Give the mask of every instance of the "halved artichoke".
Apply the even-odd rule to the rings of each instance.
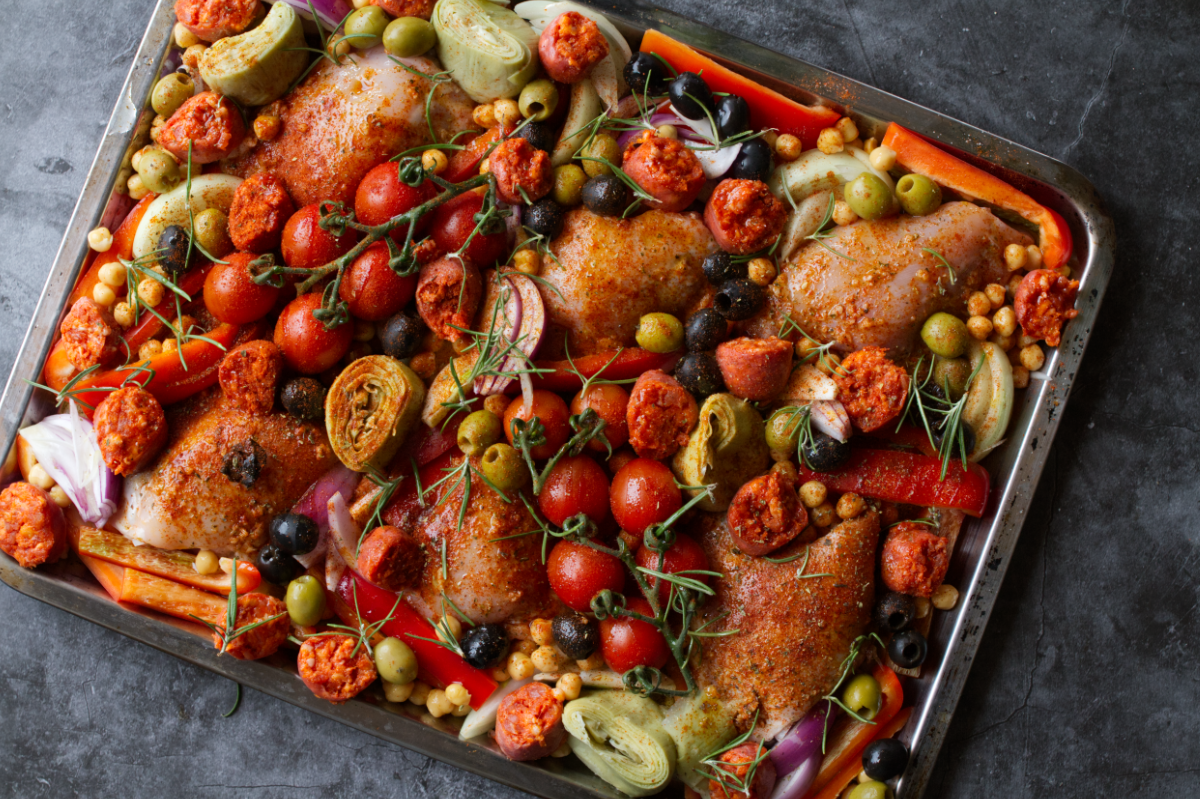
[[[362,472],[371,467],[382,469],[397,451],[418,419],[425,396],[424,383],[411,369],[398,360],[384,355],[374,355],[355,360],[341,372],[328,391],[325,408],[327,433],[335,454],[348,468]]]
[[[765,438],[763,418],[751,404],[731,394],[719,393],[709,396],[700,409],[698,426],[691,433],[688,444],[677,453],[672,463],[673,470],[682,483],[690,486],[715,485],[712,495],[697,504],[704,511],[717,512],[726,510],[738,489],[749,480],[765,471],[771,461]]]
[[[209,87],[245,106],[262,106],[281,97],[303,70],[309,59],[301,21],[295,11],[286,3],[277,2],[260,25],[241,34],[219,40],[204,52],[199,65],[201,76]]]
[[[444,68],[450,71],[458,85],[477,103],[491,102],[498,99],[515,97],[536,73],[539,62],[535,54],[538,46],[538,35],[527,22],[509,9],[486,0],[439,0],[432,13],[431,19],[438,36],[438,56]]]
[[[654,794],[670,781],[675,768],[676,758],[676,744],[662,726],[662,714],[657,704],[651,700],[622,691],[602,690],[583,696],[566,704],[563,713],[563,722],[570,735],[568,742],[573,753],[598,776],[624,793],[636,797]]]

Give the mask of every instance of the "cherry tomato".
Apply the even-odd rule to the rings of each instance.
[[[675,543],[667,550],[661,570],[659,566],[659,554],[644,545],[637,550],[636,561],[639,566],[666,574],[672,574],[689,571],[706,570],[710,567],[708,559],[701,545],[689,536],[677,533]],[[708,576],[691,574],[687,576],[707,584],[709,580]],[[652,588],[657,582],[658,578],[647,575],[646,580]]]
[[[353,261],[344,274],[339,289],[339,294],[355,317],[369,321],[380,321],[388,318],[405,306],[413,297],[418,279],[416,274],[404,278],[389,267],[390,252],[385,242],[375,242]]]
[[[567,606],[579,612],[590,612],[590,602],[597,593],[606,589],[616,592],[622,591],[625,584],[625,569],[620,559],[577,542],[562,540],[552,549],[547,562],[547,574],[550,585],[554,591]]]
[[[205,306],[220,322],[234,324],[246,324],[265,317],[274,307],[280,293],[279,289],[269,285],[259,285],[254,282],[249,271],[249,265],[258,255],[238,252],[224,257],[225,263],[215,263],[209,271],[204,283],[203,293]]]
[[[597,525],[606,519],[609,509],[608,497],[609,481],[603,468],[588,456],[582,455],[575,457],[563,457],[551,470],[538,497],[540,507],[544,516],[553,524],[561,527],[566,519],[582,512]]]
[[[544,460],[553,456],[570,437],[569,412],[564,400],[552,392],[536,389],[533,393],[532,413],[526,413],[524,398],[519,396],[510,403],[504,413],[504,430],[509,443],[515,445],[512,421],[517,418],[527,421],[536,416],[545,428],[546,443],[530,449],[534,460]]]
[[[398,215],[408,212],[435,196],[437,189],[433,182],[426,181],[416,188],[400,181],[398,163],[386,162],[376,166],[367,173],[357,187],[354,202],[355,215],[358,221],[368,225],[379,225]],[[427,231],[432,220],[432,214],[425,214],[415,223],[414,242]],[[407,232],[404,226],[398,226],[391,231],[392,238],[400,245],[406,240]]]
[[[282,352],[289,367],[303,374],[318,374],[335,365],[348,351],[352,341],[353,325],[344,323],[331,330],[327,330],[322,322],[313,317],[312,312],[320,307],[322,297],[320,291],[302,295],[288,304],[282,311],[276,324],[273,339]]]
[[[641,536],[650,525],[664,521],[682,506],[682,494],[669,467],[661,462],[644,458],[637,458],[627,463],[613,478],[610,495],[612,513],[621,528],[635,535]]]
[[[637,666],[643,665],[661,669],[670,658],[670,649],[658,628],[648,622],[623,617],[611,618],[600,621],[601,651],[607,664],[616,672],[622,674]],[[627,601],[627,609],[649,616],[653,615],[649,603],[642,599],[634,598]]]
[[[352,249],[357,241],[357,232],[348,228],[342,236],[335,236],[320,227],[319,203],[314,203],[303,207],[290,217],[285,225],[282,235],[281,249],[285,263],[292,268],[314,268],[326,264]]]
[[[482,211],[484,197],[474,192],[466,192],[438,207],[433,216],[432,238],[445,252],[455,252],[462,247],[477,225],[475,215]],[[465,257],[481,268],[489,267],[507,252],[507,234],[502,230],[489,235],[476,235],[471,241],[464,253]]]
[[[587,408],[592,408],[605,423],[602,433],[614,450],[628,442],[628,430],[626,418],[626,410],[629,400],[629,394],[622,386],[610,384],[592,385],[584,392],[577,393],[570,404],[571,415],[581,414]],[[602,440],[598,435],[587,443],[587,449],[599,452],[608,452]]]

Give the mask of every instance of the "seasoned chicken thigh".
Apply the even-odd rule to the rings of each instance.
[[[263,109],[263,113],[277,115],[283,124],[279,135],[271,141],[261,141],[250,153],[225,164],[226,170],[243,177],[268,170],[282,179],[297,207],[324,200],[352,203],[356,186],[369,169],[404,150],[431,142],[429,128],[425,115],[425,103],[431,83],[393,63],[382,46],[346,56],[338,67],[323,58],[301,85],[285,97]],[[447,141],[457,132],[471,128],[473,103],[454,82],[438,85],[431,106],[432,122],[439,141]],[[402,59],[404,63],[425,74],[441,72],[441,67],[429,57]]]
[[[886,347],[892,355],[901,355],[912,346],[924,320],[937,311],[960,310],[965,296],[993,282],[1007,284],[1008,276],[1002,251],[1009,244],[1031,245],[1031,238],[1002,222],[988,210],[966,202],[950,202],[928,217],[904,216],[837,227],[824,244],[814,242],[803,247],[771,286],[766,309],[747,325],[751,336],[764,337],[778,334],[786,314],[812,336],[822,342],[835,341],[844,353],[870,346]],[[938,257],[944,258],[953,271],[953,276]]]

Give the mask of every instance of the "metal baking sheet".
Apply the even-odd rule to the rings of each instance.
[[[959,537],[948,580],[960,588],[960,602],[953,611],[936,613],[930,635],[931,653],[920,679],[906,681],[906,699],[916,710],[901,736],[914,753],[896,794],[901,799],[917,799],[925,789],[975,655],[1039,479],[1113,267],[1114,229],[1091,184],[1073,168],[1012,142],[848,78],[632,0],[611,0],[598,6],[636,43],[642,31],[653,27],[798,100],[835,106],[852,113],[864,135],[880,135],[889,120],[898,122],[966,155],[1000,167],[1001,175],[1065,217],[1075,237],[1075,276],[1081,280],[1077,318],[1067,327],[1061,346],[1048,354],[1043,379],[1032,381],[1014,412],[1008,440],[985,461],[996,482],[987,515],[968,522]],[[208,637],[197,634],[197,628],[151,612],[114,604],[77,562],[35,571],[24,570],[0,552],[0,579],[16,590],[288,702],[437,759],[543,797],[621,797],[572,758],[515,764],[487,745],[459,742],[455,724],[415,713],[411,705],[388,704],[374,688],[363,699],[336,706],[314,697],[295,675],[290,659],[252,663],[218,657]],[[103,216],[168,48],[173,21],[172,0],[158,1],[76,206],[0,402],[5,451],[12,446],[18,427],[50,410],[44,398],[34,398],[28,381],[37,380],[67,298],[87,253],[86,234]]]

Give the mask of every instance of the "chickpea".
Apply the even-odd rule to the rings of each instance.
[[[476,106],[472,114],[474,123],[486,129],[489,129],[496,126],[497,122],[495,111],[494,104],[488,103]]]
[[[146,360],[160,355],[163,351],[162,342],[152,339],[141,345],[138,352],[138,356],[139,360]]]
[[[849,117],[843,117],[835,124],[835,128],[842,137],[844,142],[851,142],[858,138],[859,132],[855,122]]]
[[[949,610],[954,608],[958,601],[959,593],[955,587],[946,584],[942,584],[935,590],[931,599],[932,606],[940,610]]]
[[[845,520],[853,519],[862,514],[865,510],[866,505],[864,499],[859,495],[853,492],[847,492],[840,497],[836,506],[836,512],[839,517]]]
[[[558,703],[562,704],[566,702],[566,697],[564,692],[560,688],[556,687],[552,690],[552,694],[554,698]]]
[[[430,686],[422,682],[417,681],[409,684],[414,688],[408,700],[418,706],[425,706],[432,689]]]
[[[668,139],[678,139],[678,130],[674,125],[664,124],[656,128],[655,135],[661,138]]]
[[[838,199],[835,203],[832,219],[834,223],[840,226],[850,225],[859,220],[859,217],[844,199]]]
[[[200,43],[201,41],[191,30],[181,23],[175,23],[173,30],[173,36],[178,47],[185,50],[190,47]]]
[[[559,655],[552,646],[547,646],[543,645],[538,647],[530,657],[533,664],[539,671],[546,672],[555,672],[559,669],[561,662]]]
[[[426,700],[425,705],[430,714],[435,718],[439,718],[450,713],[454,709],[455,705],[449,700],[445,691],[435,688],[430,691]]]
[[[460,683],[456,682],[448,686],[445,690],[445,695],[448,700],[456,706],[461,706],[467,704],[471,698],[470,692]]]
[[[796,466],[789,458],[778,460],[771,467],[772,472],[784,475],[794,481],[798,475],[798,471]]]
[[[440,174],[448,168],[449,160],[446,154],[441,149],[430,149],[423,152],[421,159],[423,169],[434,174]]]
[[[593,671],[602,669],[606,666],[602,653],[597,651],[585,659],[576,661],[576,665],[583,671]]]
[[[1038,338],[1026,335],[1022,331],[1018,338],[1018,346],[1022,348],[1036,343],[1040,340]]]
[[[194,71],[198,70],[199,64],[201,58],[208,48],[206,44],[201,42],[186,48],[181,58],[182,64],[195,74]]]
[[[876,137],[870,137],[863,142],[863,149],[869,156],[880,145]]]
[[[1002,306],[994,315],[992,319],[994,329],[1002,336],[1008,337],[1013,336],[1017,329],[1017,324],[1014,309],[1010,306]]]
[[[815,480],[811,480],[804,483],[800,488],[799,492],[800,498],[805,507],[811,509],[815,509],[825,502],[828,493],[825,485]]]
[[[835,520],[835,508],[830,502],[826,501],[810,510],[810,520],[815,526],[822,527],[827,527],[833,524]]]
[[[775,150],[776,144],[780,134],[774,129],[769,129],[763,133],[762,139],[774,152]]]
[[[991,333],[993,328],[992,321],[985,316],[972,316],[967,323],[967,328],[972,337],[980,341],[986,340]]]
[[[214,574],[220,571],[219,560],[218,556],[213,552],[209,550],[200,550],[197,555],[194,562],[194,568],[196,572],[202,575],[209,575]]]
[[[748,273],[749,279],[759,286],[765,287],[770,285],[775,279],[778,273],[774,264],[769,258],[759,257],[751,260],[748,265]]]
[[[836,128],[831,127],[821,130],[817,142],[817,148],[823,153],[829,155],[840,153],[844,150],[845,139],[840,131]]]
[[[1040,248],[1036,245],[1030,245],[1027,247],[1028,259],[1027,269],[1031,271],[1036,270],[1041,268],[1043,263],[1043,257]]]
[[[550,619],[538,618],[531,621],[529,626],[532,639],[538,645],[544,647],[553,646],[552,622]]]
[[[540,272],[541,266],[541,256],[537,251],[531,248],[524,248],[516,252],[513,257],[513,268],[517,271],[525,274],[537,276]]]
[[[385,699],[390,702],[401,703],[410,699],[413,693],[416,683],[412,682],[403,684],[390,683],[386,681],[380,681],[382,682]]]
[[[997,283],[992,283],[985,286],[984,293],[991,303],[991,310],[995,310],[1004,305],[1006,293],[1005,286]]]
[[[990,298],[983,292],[977,291],[971,294],[967,301],[967,310],[973,316],[982,316],[990,314],[992,310]]]
[[[127,329],[133,326],[137,320],[137,316],[132,306],[126,302],[117,302],[113,308],[113,314],[116,321],[123,328]]]
[[[1029,252],[1022,246],[1014,243],[1007,246],[1004,251],[1005,262],[1009,271],[1016,271],[1025,269],[1029,261]]]
[[[262,141],[272,141],[277,137],[281,129],[282,124],[279,117],[272,115],[260,115],[255,118],[252,126],[255,136]]]
[[[568,673],[561,676],[557,683],[557,689],[561,690],[567,700],[573,700],[578,698],[582,689],[582,681],[578,674]]]
[[[917,597],[915,600],[917,618],[924,618],[929,615],[931,607],[931,603],[929,599],[922,597]]]
[[[491,395],[484,400],[484,409],[498,416],[503,417],[504,412],[507,408],[509,402],[508,398],[503,395]]]
[[[97,252],[102,253],[106,252],[111,248],[113,241],[113,237],[108,228],[102,226],[96,228],[89,232],[87,239],[90,247]]]
[[[61,486],[55,485],[48,492],[51,499],[58,507],[65,509],[71,507],[72,503],[69,497]]]
[[[1006,352],[1013,349],[1016,342],[1016,336],[1005,336],[995,331],[989,339],[994,343],[1002,350]]]
[[[451,712],[451,715],[455,717],[465,717],[473,710],[469,704],[465,704],[454,708]]]
[[[178,340],[172,337],[163,340],[162,345],[162,353],[176,352],[178,348]]]
[[[885,145],[880,145],[871,151],[869,155],[869,161],[872,167],[881,172],[887,172],[893,169],[896,163],[896,152]]]
[[[423,352],[413,356],[410,361],[410,366],[418,376],[427,381],[433,378],[437,371],[436,356],[430,352]]]
[[[151,278],[145,278],[139,284],[137,290],[138,297],[141,302],[150,307],[155,307],[163,300],[164,290],[162,284],[158,281]]]
[[[435,627],[437,633],[437,637],[445,643],[450,643],[448,636],[452,636],[456,641],[461,637],[462,631],[461,623],[454,615],[445,615]]]
[[[495,101],[493,105],[493,112],[497,123],[506,127],[514,125],[523,119],[518,103],[514,100],[510,99],[503,99]]]
[[[827,353],[824,362],[818,361],[816,365],[819,371],[827,375],[841,374],[839,371],[841,363],[840,357],[832,353]]]
[[[149,189],[145,185],[140,174],[134,174],[127,180],[127,191],[131,199],[136,200],[141,200],[149,193]]]
[[[1020,350],[1020,357],[1021,365],[1031,372],[1039,371],[1043,366],[1045,361],[1045,355],[1041,347],[1036,344],[1032,344],[1024,347]]]
[[[512,650],[528,655],[531,655],[538,648],[538,644],[529,639],[522,639],[515,642],[512,646]]]
[[[56,485],[55,481],[49,475],[40,463],[35,465],[28,471],[27,481],[33,485],[47,492]]]
[[[491,672],[491,676],[496,682],[501,683],[507,682],[510,678],[507,670],[500,668],[494,668]]]
[[[101,282],[114,289],[126,284],[127,275],[126,268],[116,261],[105,264],[99,271],[99,278]]]
[[[508,658],[507,665],[507,669],[511,679],[518,680],[526,679],[533,676],[536,671],[536,667],[529,656],[520,652],[511,652]]]
[[[93,287],[92,298],[97,304],[107,308],[112,306],[116,301],[116,296],[113,288],[102,282],[99,282]]]
[[[777,137],[774,145],[775,153],[781,160],[789,162],[798,158],[802,150],[802,144],[799,138],[791,134],[784,134]]]
[[[1030,375],[1029,370],[1024,367],[1019,365],[1012,366],[1012,377],[1014,389],[1022,389],[1028,387],[1030,379]]]

